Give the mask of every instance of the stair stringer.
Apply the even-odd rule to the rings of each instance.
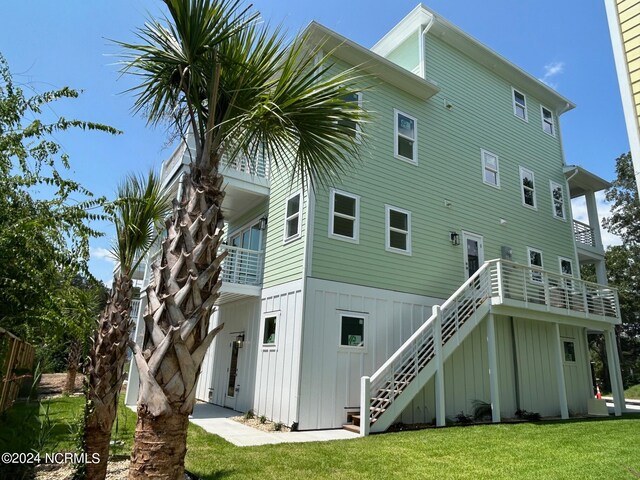
[[[429,362],[384,412],[370,427],[370,433],[380,433],[386,431],[396,420],[415,397],[435,374],[437,369],[437,363],[434,356]],[[447,360],[450,355],[457,349],[464,340],[482,321],[490,312],[491,304],[491,300],[487,299],[476,310],[444,345],[442,349],[443,363]],[[367,415],[363,415],[362,419],[367,418]]]

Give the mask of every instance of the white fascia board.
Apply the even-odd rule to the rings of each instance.
[[[429,24],[435,16],[425,8],[422,4],[418,4],[414,9],[397,24],[381,39],[371,48],[371,51],[381,56],[386,57],[408,37],[423,26]]]

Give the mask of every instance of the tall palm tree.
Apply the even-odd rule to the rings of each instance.
[[[327,58],[301,36],[289,45],[280,29],[271,30],[236,0],[164,0],[170,14],[161,20],[151,20],[137,32],[140,44],[118,43],[125,48],[124,70],[136,74],[141,82],[132,89],[136,96],[134,110],[145,114],[150,125],[170,120],[178,133],[191,132],[196,147],[180,198],[175,201],[159,261],[154,266],[154,281],[147,289],[148,303],[144,315],[147,331],[144,347],[133,347],[141,384],[138,402],[138,417],[129,478],[181,478],[184,468],[188,419],[195,402],[195,389],[203,357],[221,326],[209,331],[209,320],[221,286],[221,263],[226,253],[218,253],[223,237],[223,155],[230,160],[237,155],[253,155],[258,147],[267,151],[273,170],[300,180],[304,186],[325,183],[349,168],[357,157],[356,126],[364,121],[364,110],[347,98],[362,89],[355,85],[357,74],[353,69],[333,75]]]
[[[133,323],[130,317],[130,310],[133,291],[132,276],[141,259],[154,241],[155,231],[160,227],[160,223],[170,211],[170,204],[161,189],[159,180],[152,172],[146,178],[130,176],[118,187],[118,199],[114,202],[112,214],[116,232],[116,239],[112,252],[119,265],[108,301],[99,318],[93,337],[93,342],[87,363],[85,427],[83,441],[86,452],[92,460],[95,453],[99,455],[99,463],[86,463],[86,477],[91,480],[105,478],[112,426],[116,417],[119,395],[124,377],[124,367],[129,339]]]

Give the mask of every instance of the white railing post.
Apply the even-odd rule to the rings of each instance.
[[[436,364],[435,381],[435,394],[436,426],[445,426],[446,422],[445,407],[444,376],[442,345],[442,314],[440,305],[433,306],[434,326],[434,352]]]
[[[364,375],[361,379],[361,398],[360,402],[361,406],[360,419],[360,436],[368,436],[370,431],[370,417],[371,395],[370,389],[371,385],[370,377]]]
[[[499,303],[503,303],[504,292],[503,281],[502,261],[500,259],[496,264],[497,289],[498,291]]]
[[[498,423],[501,421],[500,408],[500,393],[499,384],[496,340],[495,319],[493,314],[489,314],[487,321],[487,340],[488,356],[489,370],[490,390],[492,414],[492,423]]]

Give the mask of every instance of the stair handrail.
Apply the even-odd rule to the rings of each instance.
[[[436,317],[437,316],[432,314],[423,325],[421,325],[396,351],[392,356],[388,358],[378,370],[370,376],[370,381],[373,385],[384,373],[416,340],[419,337],[429,328],[431,327]],[[455,291],[441,306],[442,310],[451,305],[457,297],[475,282],[484,273],[489,270],[492,264],[498,262],[498,260],[492,260],[486,262]]]

